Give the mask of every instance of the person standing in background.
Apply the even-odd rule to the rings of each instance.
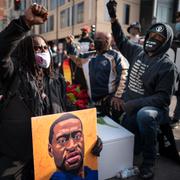
[[[86,25],[81,28],[81,34],[80,38],[78,42],[79,42],[80,49],[79,53],[83,54],[88,52],[89,51],[94,50],[93,47],[94,47],[93,45],[93,41],[90,37],[89,35],[90,31],[90,27]],[[72,62],[72,72],[73,76],[74,80],[73,78],[73,83],[77,84],[81,84],[80,85],[82,89],[87,89],[87,86],[83,71],[82,70],[82,69],[77,66],[77,65],[73,63],[75,62]]]
[[[129,38],[132,42],[142,45],[143,45],[144,41],[142,37],[140,36],[141,32],[141,27],[140,23],[136,21],[137,22],[134,22],[131,24],[130,25],[127,29],[127,31],[129,34],[130,35]]]
[[[173,114],[174,115],[170,118],[172,119],[171,123],[171,127],[173,127],[173,128],[177,126],[179,124],[180,118],[180,71],[179,74],[179,78],[178,87],[176,91],[175,90],[176,101],[177,99],[176,104]],[[173,42],[173,47],[174,47],[177,53],[177,47],[178,48],[180,48],[180,12],[177,12],[176,15],[175,33],[175,36]],[[176,57],[176,61],[179,61],[180,59],[179,59]],[[176,56],[177,56],[177,54],[176,52]]]

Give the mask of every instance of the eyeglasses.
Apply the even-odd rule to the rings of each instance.
[[[64,134],[61,136],[57,138],[57,143],[61,145],[62,146],[66,145],[70,139],[70,138],[75,142],[79,142],[83,136],[82,132],[80,131],[74,131],[76,132],[72,132],[68,134]]]
[[[33,47],[35,52],[36,51],[48,50],[48,46],[46,45],[42,46],[41,44],[41,46],[35,45]]]

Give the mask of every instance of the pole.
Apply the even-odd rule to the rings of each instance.
[[[75,1],[73,0],[72,3],[72,35],[74,35],[74,9]]]
[[[153,17],[156,17],[157,15],[157,6],[158,0],[154,0],[153,7]]]
[[[59,26],[59,22],[58,24],[59,18],[58,19],[59,15],[59,9],[58,0],[56,0],[56,44],[58,48],[58,36],[59,28],[58,30]]]
[[[97,3],[98,4],[97,0],[96,0],[95,9],[95,27],[97,32],[97,7],[98,9],[97,5],[98,7]]]

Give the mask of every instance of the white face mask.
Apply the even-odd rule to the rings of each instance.
[[[35,53],[35,58],[36,62],[40,67],[45,68],[47,69],[50,65],[51,60],[50,53],[48,52],[44,52],[42,53]]]
[[[56,46],[51,49],[55,52],[57,51],[57,47]]]

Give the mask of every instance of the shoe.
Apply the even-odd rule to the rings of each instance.
[[[134,166],[138,166],[138,167],[142,164],[143,160],[143,156],[142,153],[140,153],[136,155],[134,154],[133,164]]]
[[[174,118],[173,117],[170,124],[171,126],[171,128],[177,128],[179,124],[179,120]]]
[[[139,176],[143,179],[149,179],[153,178],[154,174],[154,167],[152,166],[142,165],[139,169]]]

